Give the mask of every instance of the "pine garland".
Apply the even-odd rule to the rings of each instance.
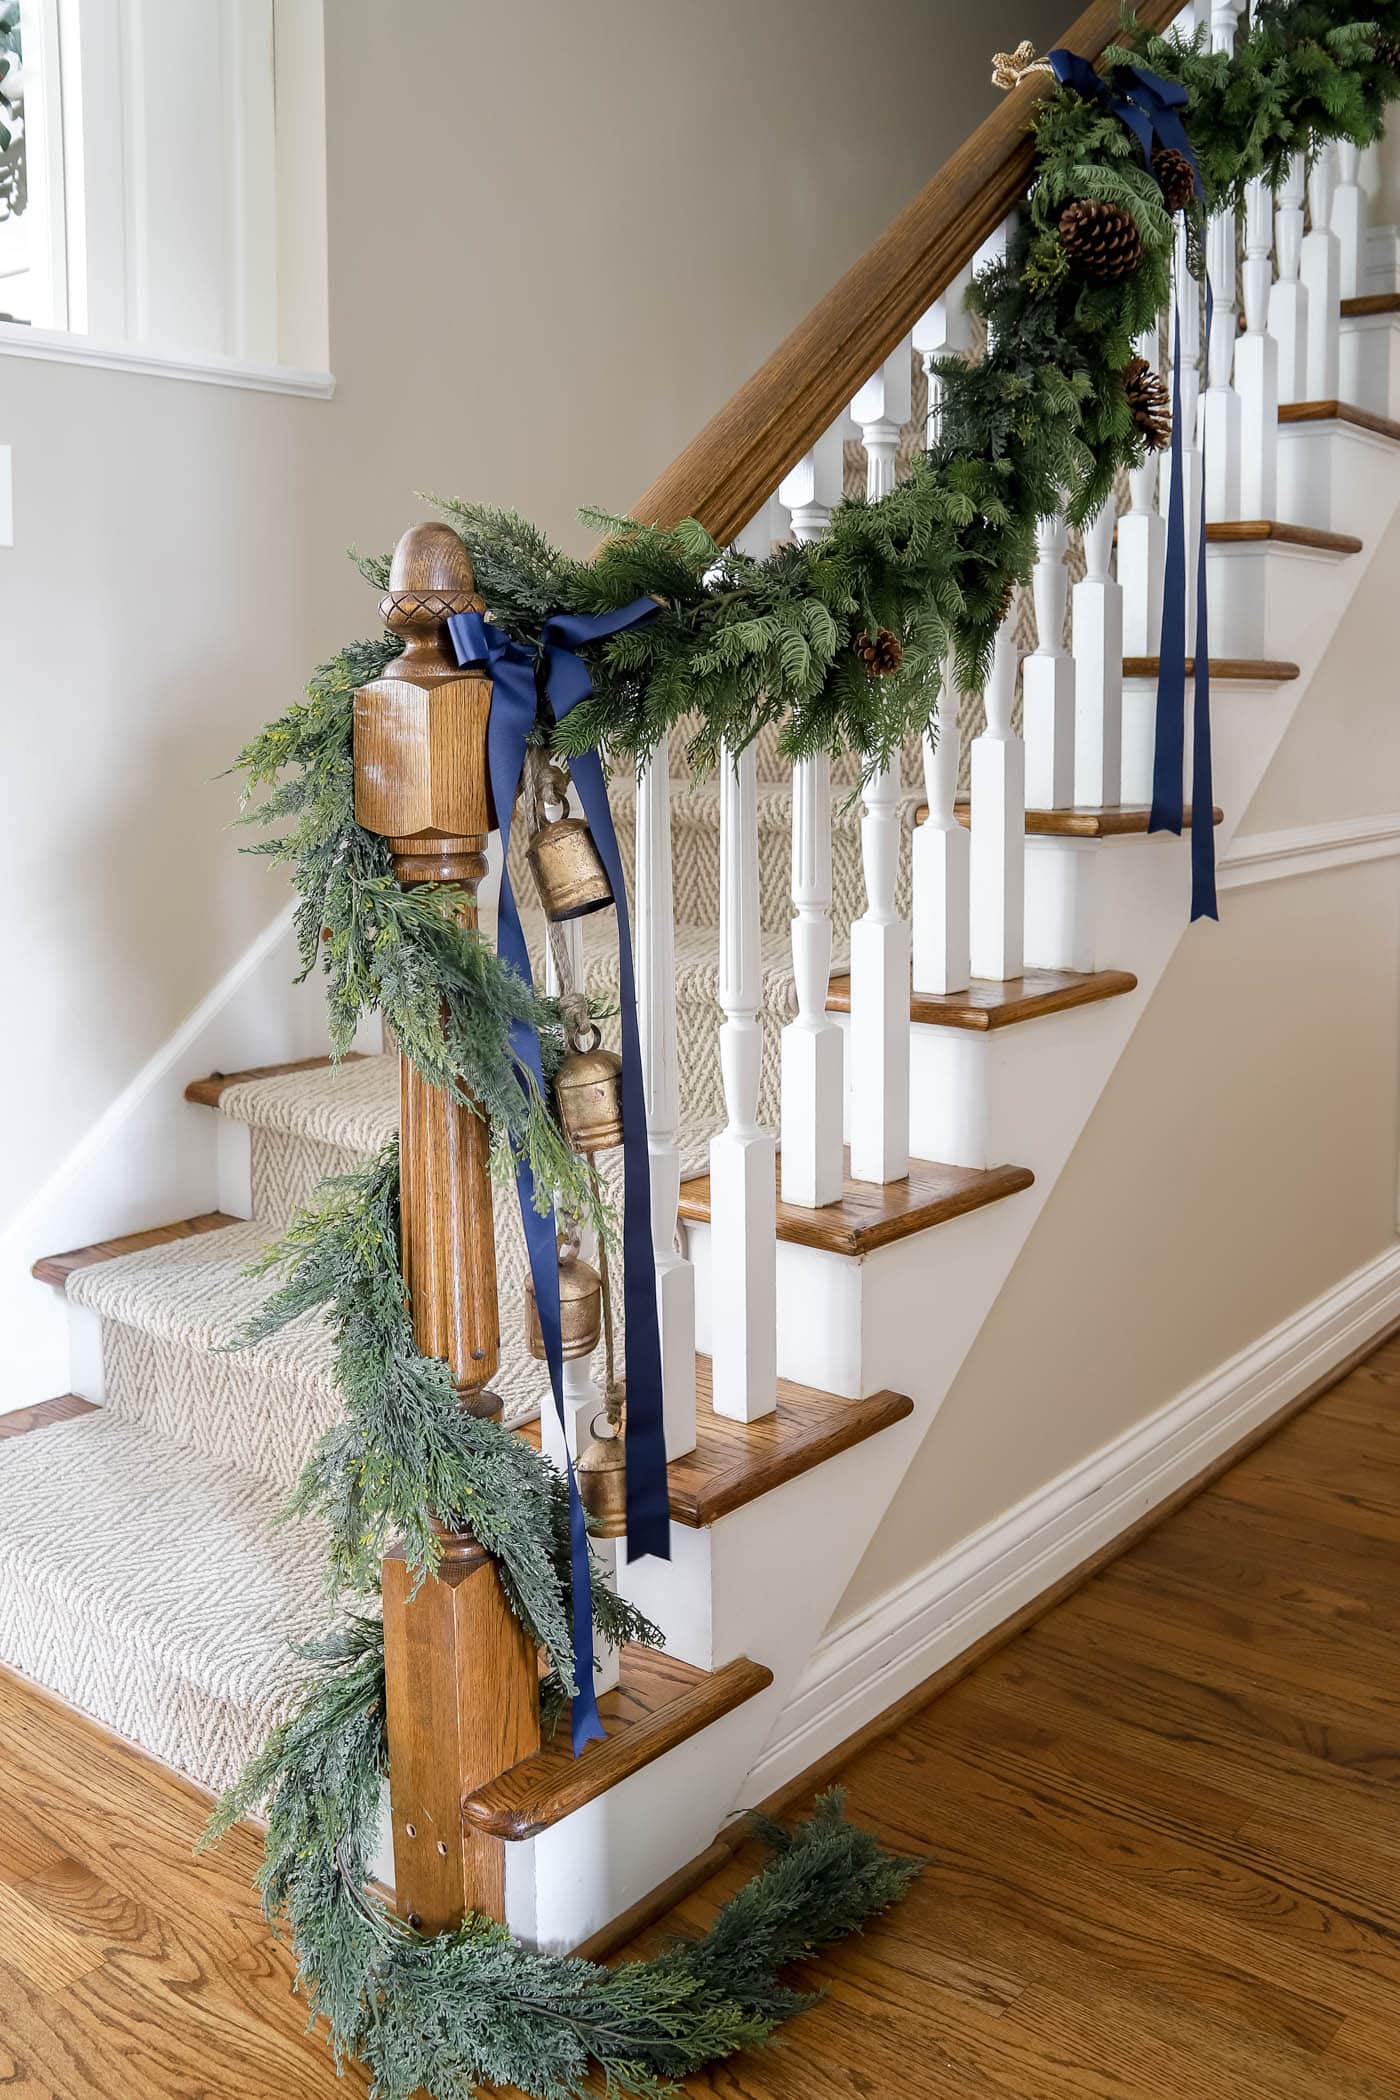
[[[904,481],[878,503],[842,502],[820,542],[779,546],[766,561],[721,548],[694,519],[673,527],[584,512],[607,539],[592,562],[573,560],[513,513],[446,501],[493,618],[528,647],[553,612],[606,612],[648,592],[663,606],[652,622],[585,651],[595,690],[559,727],[542,715],[536,733],[558,756],[598,747],[614,760],[643,761],[684,721],[690,760],[704,768],[772,726],[788,756],[856,752],[870,769],[935,722],[946,654],[962,691],[982,683],[1012,588],[1029,577],[1038,519],[1059,512],[1084,524],[1159,430],[1131,360],[1168,303],[1175,230],[1167,199],[1132,138],[1103,105],[1062,89],[1036,105],[1036,187],[1006,256],[975,279],[968,303],[988,324],[982,361],[941,360],[938,436]],[[795,1834],[763,1826],[776,1858],[722,1913],[705,1940],[617,1970],[529,1953],[482,1919],[432,1939],[411,1932],[366,1889],[386,1759],[382,1628],[360,1617],[315,1651],[322,1675],[217,1812],[211,1837],[261,1803],[270,1821],[260,1886],[267,1915],[291,1925],[301,1982],[337,2049],[369,2064],[382,2100],[467,2100],[481,2081],[512,2084],[545,2100],[579,2100],[596,2065],[610,2093],[650,2100],[703,2063],[759,2040],[805,2002],[777,1973],[896,1900],[917,1870],[845,1823],[834,1796]],[[544,1698],[551,1718],[573,1690],[565,1491],[551,1467],[502,1427],[460,1414],[449,1371],[414,1347],[399,1262],[397,1166],[392,1150],[333,1188],[266,1259],[285,1281],[244,1338],[253,1342],[313,1306],[330,1307],[347,1418],[312,1454],[293,1501],[329,1525],[333,1584],[369,1593],[391,1532],[424,1573],[437,1561],[431,1514],[472,1530],[499,1559],[509,1600],[552,1664]],[[292,826],[256,849],[292,866],[303,975],[321,962],[337,1050],[376,1006],[428,1080],[472,1100],[489,1118],[498,1168],[529,1158],[542,1196],[588,1216],[590,1189],[543,1096],[509,1058],[509,1023],[525,1019],[557,1054],[560,1010],[502,967],[456,917],[459,894],[397,888],[385,843],[354,824],[351,695],[399,653],[388,639],[351,648],[316,673],[307,696],[245,748],[246,819]],[[1185,203],[1188,255],[1198,269],[1206,215],[1238,207],[1251,177],[1279,182],[1289,157],[1334,139],[1370,143],[1400,88],[1400,0],[1260,0],[1232,55],[1210,52],[1206,36],[1144,34],[1130,16],[1105,64],[1140,62],[1181,86],[1205,196]],[[1117,254],[1141,259],[1111,288],[1087,281],[1060,228],[1077,201],[1111,213]],[[595,1583],[594,1622],[613,1641],[658,1639],[654,1627]],[[382,590],[387,563],[360,562]]]
[[[609,1969],[585,1960],[532,1954],[497,1924],[470,1916],[457,1931],[426,1937],[400,1923],[368,1885],[387,1766],[382,1627],[362,1618],[310,1652],[322,1671],[297,1715],[274,1733],[239,1785],[223,1800],[202,1842],[208,1844],[261,1805],[269,1819],[259,1887],[268,1918],[289,1924],[311,2016],[326,2019],[337,2058],[359,2056],[373,2073],[376,2100],[406,2100],[423,2091],[438,2100],[472,2100],[481,2084],[517,2087],[543,2100],[584,2100],[596,2065],[610,2095],[655,2100],[704,2064],[760,2042],[813,1998],[781,1982],[779,1972],[851,1932],[901,1898],[922,1862],[893,1856],[844,1819],[840,1794],[827,1794],[795,1832],[755,1818],[774,1859],[725,1906],[703,1939]]]

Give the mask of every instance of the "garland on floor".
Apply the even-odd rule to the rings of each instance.
[[[968,302],[989,326],[983,361],[942,360],[939,432],[904,482],[877,503],[842,502],[822,540],[756,560],[717,545],[693,519],[671,528],[586,513],[609,536],[593,562],[574,561],[515,515],[447,502],[494,620],[518,646],[535,651],[551,614],[603,614],[653,594],[657,617],[583,651],[594,689],[559,725],[542,709],[535,736],[558,757],[602,747],[615,759],[643,760],[684,722],[689,757],[701,767],[774,725],[787,755],[856,753],[874,766],[933,723],[948,650],[962,690],[980,684],[1013,589],[1030,575],[1037,519],[1060,510],[1081,525],[1108,500],[1115,476],[1167,435],[1161,388],[1132,350],[1168,305],[1174,216],[1184,211],[1194,260],[1207,213],[1238,204],[1251,176],[1278,179],[1289,156],[1335,138],[1368,144],[1400,87],[1400,0],[1261,0],[1232,56],[1126,25],[1106,65],[1139,63],[1180,88],[1201,191],[1179,153],[1144,158],[1138,140],[1100,96],[1062,87],[1036,105],[1037,184],[1006,257],[977,275]],[[571,2100],[596,2064],[615,2093],[651,2097],[708,2060],[758,2040],[804,2002],[775,1973],[896,1900],[916,1870],[844,1823],[834,1798],[794,1835],[764,1827],[776,1856],[696,1944],[614,1970],[529,1953],[482,1919],[429,1939],[393,1919],[365,1888],[386,1761],[381,1629],[360,1618],[315,1653],[321,1676],[221,1807],[212,1835],[261,1803],[269,1815],[263,1905],[292,1926],[301,1981],[337,2048],[369,2063],[384,2100],[464,2100],[482,2079]],[[317,672],[306,696],[244,749],[245,821],[291,826],[256,848],[291,867],[302,972],[323,971],[336,1049],[377,1009],[427,1079],[482,1104],[501,1171],[529,1164],[540,1200],[610,1228],[539,1084],[509,1054],[512,1022],[536,1028],[547,1056],[563,1047],[562,1015],[457,922],[457,892],[397,888],[386,843],[354,822],[351,696],[399,653],[390,638],[352,647]],[[399,1260],[397,1166],[392,1151],[336,1185],[267,1258],[285,1280],[245,1340],[260,1338],[314,1305],[330,1308],[347,1420],[319,1444],[294,1499],[329,1525],[333,1584],[371,1592],[388,1535],[402,1534],[415,1568],[435,1566],[432,1514],[471,1528],[498,1557],[509,1600],[551,1662],[545,1697],[551,1716],[573,1690],[566,1493],[553,1469],[501,1426],[459,1413],[449,1372],[415,1350]],[[655,1628],[594,1584],[594,1623],[609,1640],[655,1640]],[[361,569],[383,587],[388,566],[371,559]]]
[[[899,1899],[920,1863],[892,1857],[843,1818],[840,1794],[829,1794],[794,1832],[755,1818],[774,1859],[722,1909],[705,1938],[614,1967],[526,1951],[500,1926],[469,1918],[458,1931],[427,1939],[404,1926],[367,1886],[377,1837],[381,1789],[387,1774],[382,1627],[372,1620],[356,1620],[314,1652],[320,1679],[298,1714],[274,1734],[239,1786],[225,1798],[202,1843],[209,1843],[262,1803],[269,1819],[260,1888],[267,1909],[292,1924],[299,1978],[313,2013],[327,2019],[338,2052],[358,2055],[372,2071],[379,2100],[406,2100],[423,2091],[440,2100],[470,2100],[481,2084],[517,2087],[544,2100],[583,2100],[600,2068],[609,2094],[651,2100],[706,2063],[762,2041],[812,1997],[781,1982],[779,1971],[814,1954]]]

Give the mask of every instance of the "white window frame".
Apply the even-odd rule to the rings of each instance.
[[[197,0],[200,15],[179,15],[174,30],[209,40],[201,52],[219,83],[218,107],[201,110],[190,175],[204,184],[202,239],[182,222],[181,202],[149,169],[184,165],[178,156],[190,152],[189,110],[160,71],[161,0],[24,0],[27,146],[35,159],[30,197],[51,217],[45,242],[56,327],[0,323],[0,353],[321,398],[335,391],[326,363],[326,282],[323,0]],[[186,260],[213,285],[221,342],[190,342],[167,318],[180,310],[184,239],[195,241]],[[280,361],[289,340],[304,356]]]

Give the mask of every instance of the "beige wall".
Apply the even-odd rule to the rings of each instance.
[[[1220,925],[1198,924],[1182,941],[835,1616],[847,1617],[1161,1406],[1395,1240],[1400,1069],[1400,863],[1394,858],[1222,892]],[[1400,805],[1400,720],[1391,672],[1400,520],[1390,530],[1244,821],[1244,834],[1395,811]]]
[[[314,661],[374,621],[373,602],[340,556],[347,542],[383,546],[416,514],[415,489],[450,490],[519,507],[566,534],[577,502],[628,503],[991,105],[986,54],[1010,37],[1055,33],[1065,0],[997,0],[974,11],[920,0],[875,0],[857,15],[840,0],[517,0],[490,8],[454,0],[331,0],[327,13],[333,404],[0,357],[0,442],[14,445],[16,547],[0,551],[0,673],[6,705],[7,981],[18,1002],[0,1039],[0,1094],[10,1105],[0,1183],[0,1221],[30,1193],[269,920],[283,895],[276,876],[233,852],[230,783],[208,784],[248,733],[294,694]]]

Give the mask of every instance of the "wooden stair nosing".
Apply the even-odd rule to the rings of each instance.
[[[95,1410],[97,1403],[70,1392],[0,1415],[0,1442],[42,1429],[55,1423],[76,1418]]]
[[[35,1279],[62,1288],[76,1271],[154,1246],[170,1243],[247,1222],[228,1214],[215,1211],[38,1259],[30,1271]]]
[[[1151,810],[1145,805],[1090,806],[1075,805],[1057,809],[1028,809],[1025,814],[1025,828],[1028,836],[1051,836],[1085,838],[1102,838],[1148,834]],[[971,825],[970,802],[963,800],[955,804],[954,815],[965,828]],[[1190,829],[1193,818],[1193,806],[1187,803],[1183,813],[1183,829]],[[916,825],[927,821],[928,809],[925,803],[914,812]],[[1218,806],[1213,809],[1213,824],[1219,826],[1223,821],[1223,811]]]
[[[1400,442],[1400,421],[1353,404],[1334,399],[1287,403],[1280,406],[1279,419],[1284,424],[1337,421],[1359,428],[1394,442]]]
[[[742,1656],[709,1673],[655,1651],[632,1647],[623,1651],[621,1684],[598,1701],[607,1738],[589,1743],[576,1759],[570,1752],[566,1724],[561,1723],[558,1739],[464,1798],[464,1821],[480,1832],[511,1842],[529,1839],[600,1796],[771,1685],[772,1671]]]
[[[1351,555],[1362,551],[1363,543],[1359,536],[1274,520],[1232,520],[1206,523],[1206,538],[1209,545],[1258,543],[1262,542],[1293,546],[1339,555]]]
[[[1357,318],[1381,314],[1400,314],[1400,291],[1376,294],[1366,294],[1343,298],[1340,303],[1341,317],[1346,318]]]
[[[1210,658],[1210,674],[1213,681],[1231,683],[1289,683],[1300,676],[1300,667],[1295,663],[1285,660],[1215,657]],[[1127,656],[1123,660],[1124,678],[1156,678],[1161,667],[1158,655]],[[1188,656],[1184,662],[1187,676],[1194,675],[1195,659]]]
[[[327,1069],[337,1064],[362,1060],[367,1053],[350,1050],[340,1059],[322,1055],[227,1073],[217,1071],[189,1082],[184,1090],[184,1099],[192,1104],[217,1107],[224,1092],[235,1085],[307,1071]]]
[[[1121,996],[1137,988],[1137,979],[1131,972],[1108,970],[1086,973],[1044,970],[1027,972],[1011,980],[976,980],[964,991],[940,995],[911,992],[910,1014],[911,1022],[985,1032]],[[842,975],[830,980],[827,1009],[839,1012],[850,1011],[850,976]]]
[[[1028,1188],[1035,1178],[1029,1169],[1008,1165],[982,1170],[912,1159],[907,1179],[884,1184],[851,1180],[846,1149],[847,1175],[840,1200],[817,1209],[777,1199],[777,1240],[860,1259],[878,1249]],[[710,1222],[710,1177],[706,1173],[681,1184],[679,1215],[691,1222]]]
[[[915,1405],[909,1396],[886,1389],[857,1401],[779,1379],[775,1412],[748,1422],[714,1414],[712,1359],[696,1355],[697,1443],[692,1451],[669,1462],[668,1489],[672,1519],[692,1529],[702,1529],[910,1416]],[[517,1432],[538,1449],[541,1438],[538,1420],[521,1424]]]

